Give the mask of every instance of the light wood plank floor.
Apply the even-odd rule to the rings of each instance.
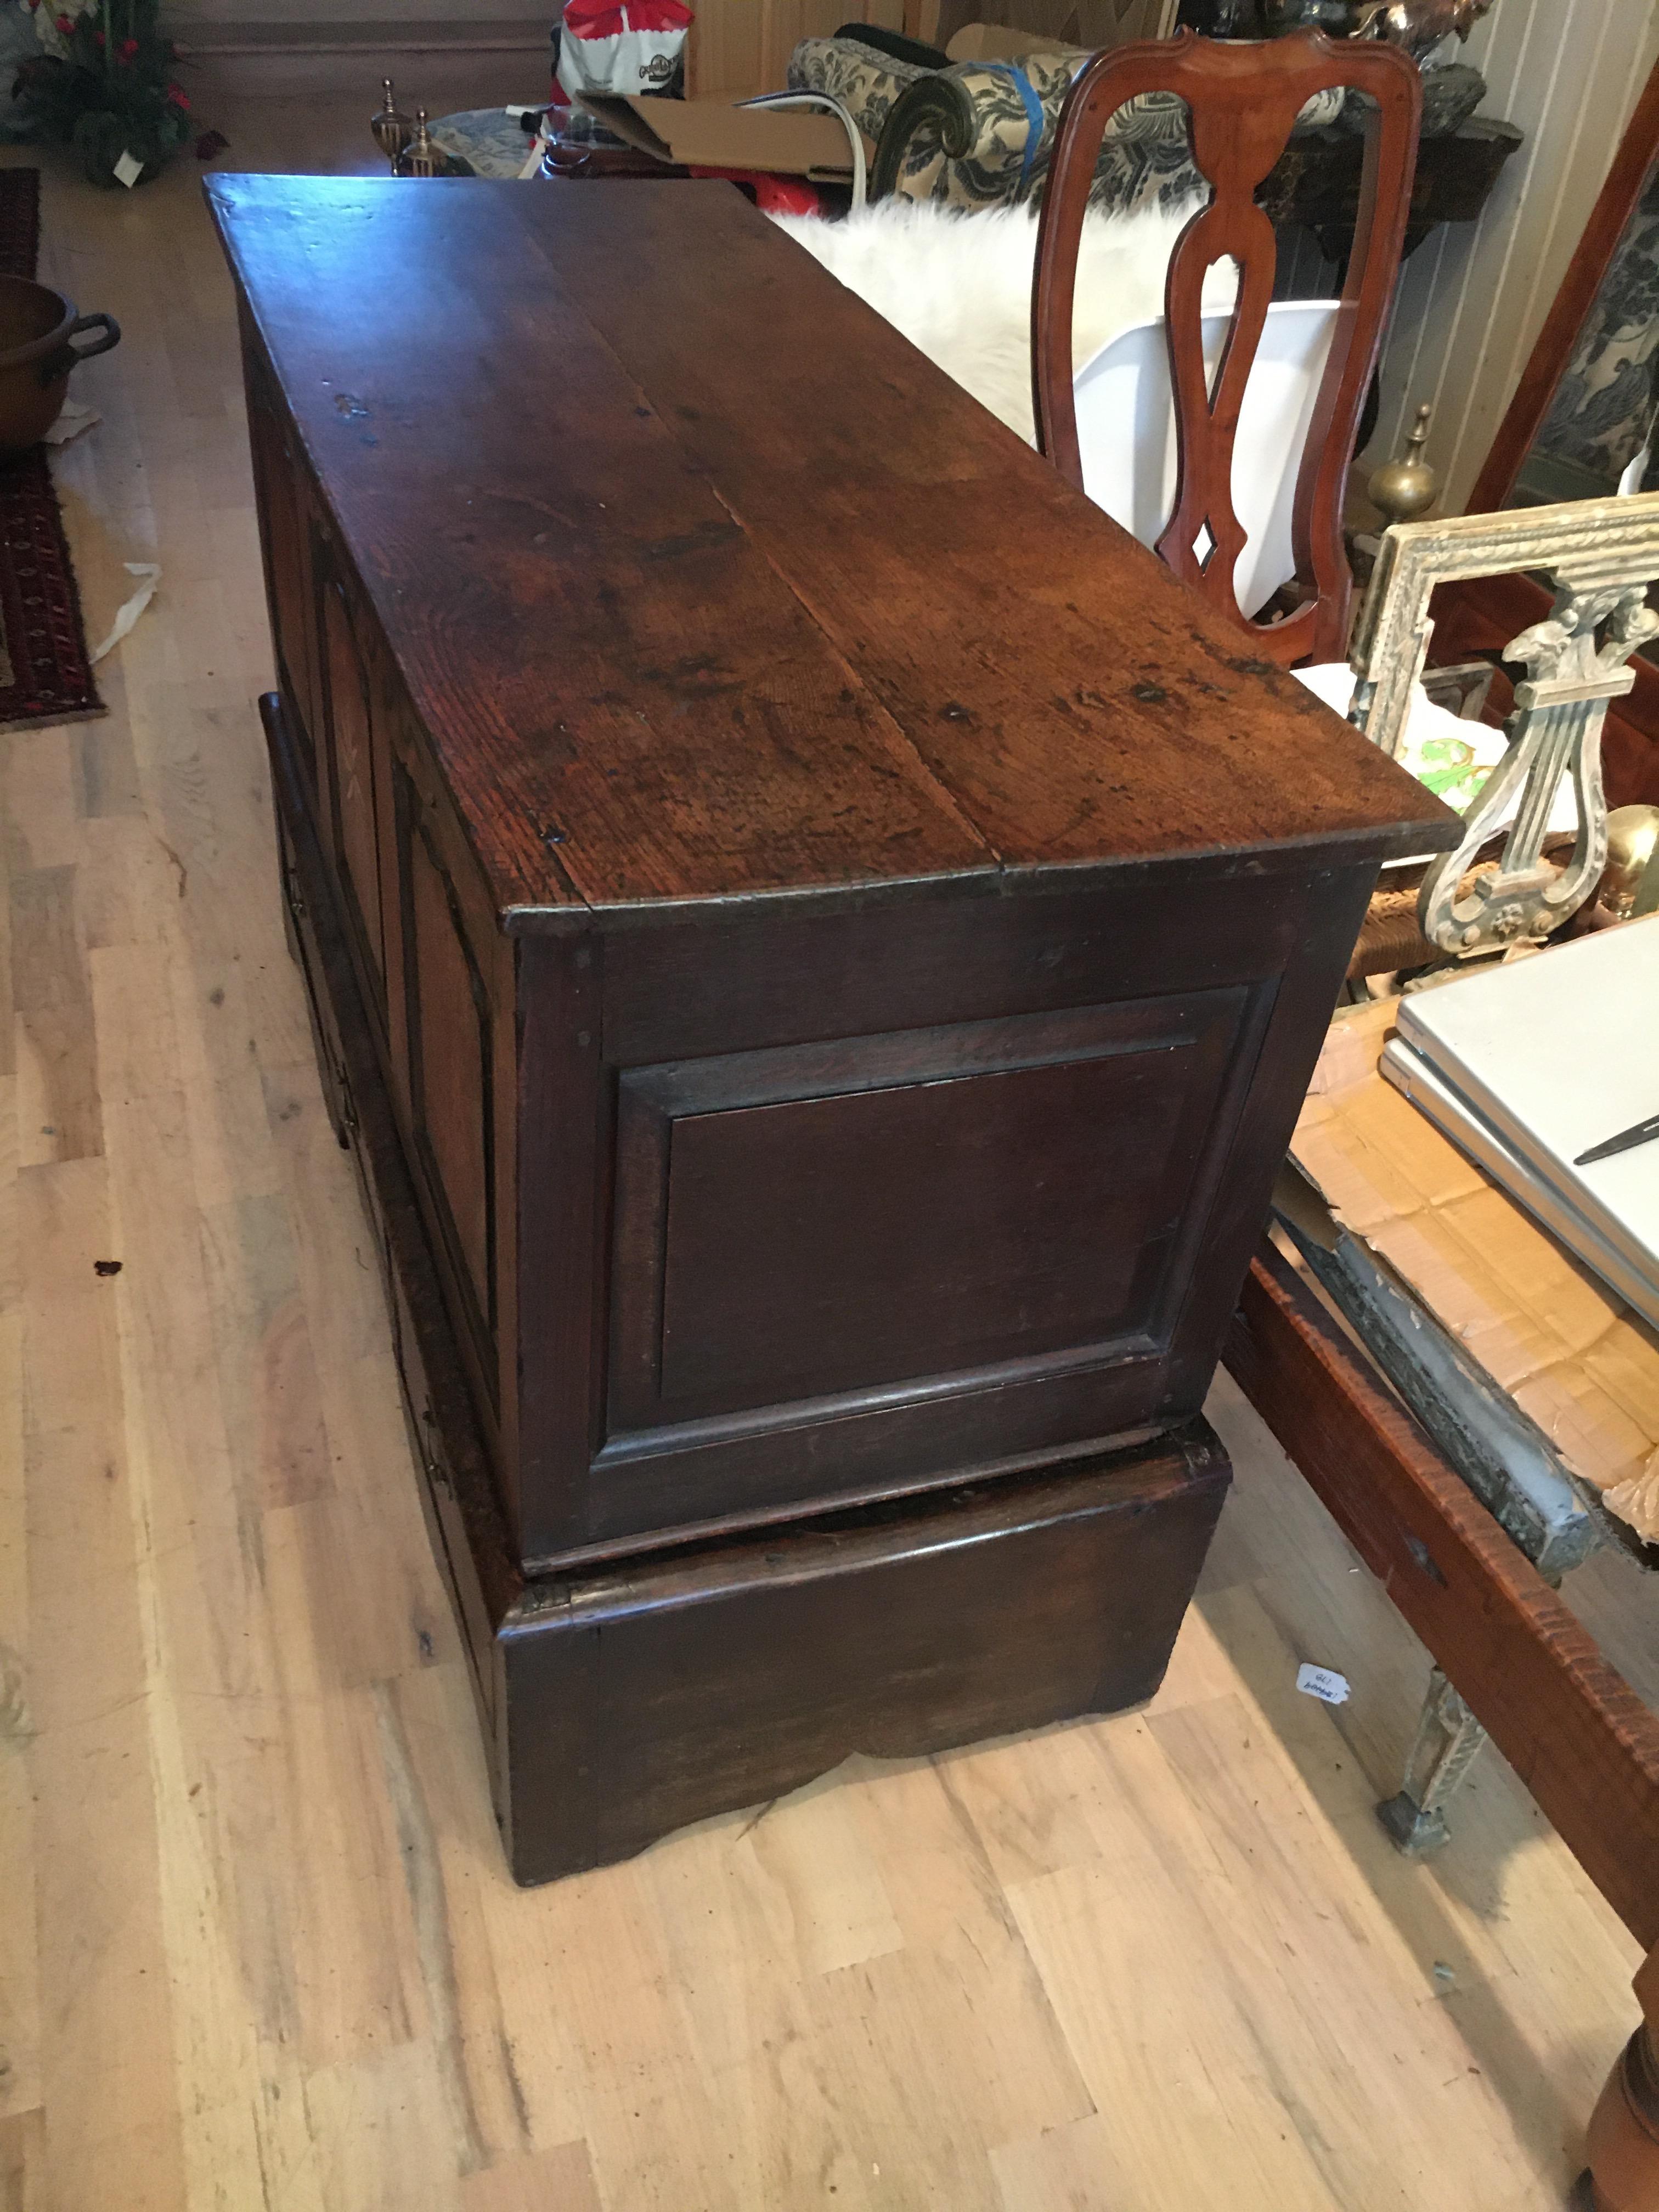
[[[503,1874],[457,1640],[425,1546],[350,1170],[325,1124],[299,988],[281,939],[255,695],[270,681],[230,299],[188,160],[152,190],[106,197],[49,169],[46,265],[82,303],[120,316],[126,343],[80,380],[105,418],[59,465],[94,634],[125,593],[128,559],[162,563],[161,595],[105,671],[106,720],[0,738],[7,897],[0,901],[0,2205],[7,2212],[732,2212],[812,2206],[953,2212],[1519,2212],[1562,2203],[1598,2082],[1632,2020],[1632,1947],[1499,1760],[1487,1753],[1458,1809],[1455,1846],[1431,1869],[1401,1863],[1375,1825],[1424,1688],[1425,1657],[1229,1386],[1213,1408],[1238,1455],[1239,1484],[1166,1687],[1146,1711],[908,1765],[856,1761],[789,1801],[704,1825],[620,1869],[524,1894]],[[359,102],[253,105],[228,118],[234,167],[368,167]],[[1634,1577],[1611,1566],[1581,1577],[1579,1600],[1628,1670],[1659,1695],[1659,1650]],[[1335,1713],[1293,1691],[1304,1656],[1341,1668],[1356,1694]]]

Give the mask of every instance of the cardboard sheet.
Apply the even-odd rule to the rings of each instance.
[[[945,49],[951,61],[997,60],[1018,61],[1024,54],[1088,50],[1172,36],[1179,0],[1091,0],[1069,9],[1005,0],[999,21],[969,21],[949,36]]]
[[[1377,1060],[1392,1028],[1393,1007],[1385,1003],[1340,1018],[1331,1030],[1291,1144],[1292,1157],[1346,1227],[1369,1243],[1550,1438],[1574,1474],[1601,1493],[1604,1504],[1649,1541],[1659,1541],[1659,1335],[1577,1261],[1377,1073]]]
[[[852,152],[846,128],[834,114],[789,110],[746,109],[720,100],[673,100],[655,97],[622,98],[583,94],[580,102],[620,139],[668,166],[761,171],[826,182],[849,182],[853,174]]]
[[[1078,51],[1072,42],[997,25],[977,22],[966,26],[951,38],[945,50],[951,62],[999,61],[1017,62],[1027,54],[1064,52]]]

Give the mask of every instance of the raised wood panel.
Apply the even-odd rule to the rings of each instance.
[[[730,1056],[624,1078],[619,1114],[618,1222],[613,1296],[619,1334],[611,1402],[617,1427],[704,1418],[857,1389],[925,1386],[1000,1364],[1153,1342],[1157,1286],[1182,1222],[1247,996],[1237,989],[860,1041]]]
[[[309,507],[301,472],[297,469],[278,400],[263,366],[251,368],[247,382],[251,449],[258,495],[269,609],[278,680],[289,708],[301,762],[316,789],[318,714],[316,630]]]
[[[327,679],[329,745],[338,855],[355,907],[355,915],[380,988],[376,1010],[384,1015],[385,953],[383,938],[380,811],[368,674],[338,583],[331,579],[322,594],[323,646]]]
[[[418,1137],[479,1317],[488,1329],[494,1326],[493,1068],[489,994],[466,938],[454,890],[418,818],[405,842],[404,861],[409,892],[407,983],[410,1090]]]

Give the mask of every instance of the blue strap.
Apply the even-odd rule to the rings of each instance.
[[[1011,77],[1024,106],[1028,125],[1028,134],[1018,186],[1024,187],[1040,147],[1045,126],[1045,116],[1041,99],[1023,70],[1010,64],[986,60],[975,65],[990,72],[1006,74]]]

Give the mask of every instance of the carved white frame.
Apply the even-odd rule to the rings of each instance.
[[[1398,757],[1434,626],[1428,608],[1439,584],[1529,570],[1548,571],[1556,593],[1552,615],[1511,641],[1505,656],[1527,661],[1532,678],[1516,686],[1516,710],[1505,729],[1510,748],[1468,811],[1460,846],[1435,862],[1423,884],[1418,913],[1425,933],[1441,951],[1464,957],[1546,937],[1590,896],[1606,864],[1606,813],[1599,750],[1607,702],[1633,688],[1628,657],[1659,629],[1659,617],[1645,606],[1647,586],[1659,576],[1659,493],[1400,525],[1387,531],[1350,651],[1356,684],[1349,720],[1390,757]],[[1567,870],[1558,871],[1540,858],[1549,810],[1563,770],[1570,771],[1578,812],[1578,837]],[[1522,787],[1498,872],[1459,899],[1458,884]]]

